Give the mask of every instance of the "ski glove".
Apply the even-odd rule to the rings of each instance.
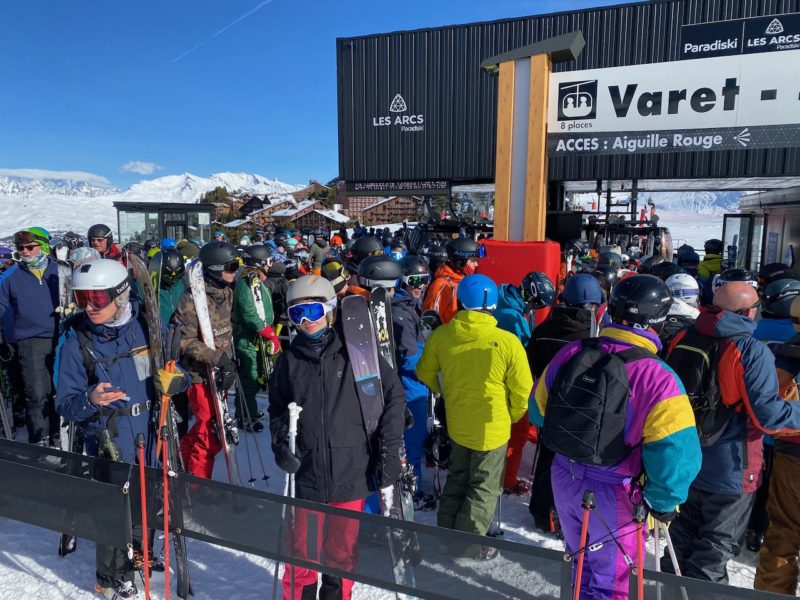
[[[154,385],[157,392],[161,395],[174,396],[187,390],[188,386],[188,382],[185,376],[180,371],[170,372],[163,368],[159,368],[154,379]]]
[[[273,450],[275,455],[275,460],[278,467],[285,472],[289,474],[294,474],[298,472],[301,466],[301,459],[296,453],[292,453],[287,444],[281,444],[277,446],[273,446]]]
[[[224,391],[229,389],[234,385],[236,374],[236,368],[231,358],[224,352],[223,352],[216,365],[219,370],[219,377],[218,384]]]
[[[401,457],[403,450],[402,446],[392,451],[383,447],[381,451],[379,469],[380,488],[385,488],[393,485],[399,480],[402,468],[402,462]]]
[[[14,346],[5,342],[0,345],[0,362],[10,362],[14,358],[15,352]]]
[[[648,511],[652,516],[656,520],[663,523],[668,524],[672,522],[678,516],[677,512],[678,511],[674,509],[670,511],[661,512],[654,509],[645,501]]]
[[[281,348],[279,339],[271,326],[266,326],[259,332],[259,336],[263,338],[268,342],[272,344],[270,351],[273,355],[278,353]]]

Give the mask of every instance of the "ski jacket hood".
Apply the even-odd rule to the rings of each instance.
[[[708,280],[712,278],[714,274],[720,273],[722,268],[722,255],[716,254],[706,254],[703,260],[699,263],[698,270],[698,276],[704,280]]]
[[[452,320],[458,311],[456,295],[456,289],[460,281],[464,278],[464,274],[454,270],[446,262],[438,267],[434,278],[426,293],[423,303],[422,312],[433,310],[439,315],[441,323],[445,324]]]
[[[26,268],[19,265],[14,265],[0,275],[0,318],[4,318],[9,311],[13,333],[15,341],[31,338],[55,338],[58,330],[58,317],[55,309],[59,306],[59,283],[58,266],[55,260],[49,260],[40,279]]]
[[[673,302],[668,313],[668,315],[685,317],[692,320],[696,320],[700,313],[699,309],[692,306],[679,298],[673,298]]]
[[[616,465],[608,467],[581,465],[586,477],[625,484],[638,477],[643,471],[648,475],[643,494],[650,505],[658,511],[672,510],[687,498],[689,485],[700,468],[701,455],[693,411],[680,381],[671,369],[655,355],[661,348],[659,337],[652,332],[614,324],[602,328],[600,334],[600,349],[607,352],[618,352],[635,346],[651,352],[653,356],[626,363],[625,368],[631,388],[626,411],[625,442],[632,450],[630,454]],[[581,341],[576,341],[569,344],[557,353],[538,380],[529,405],[529,416],[534,424],[542,427],[552,387],[557,380],[558,371],[582,348]]]
[[[511,284],[501,284],[498,289],[499,295],[497,308],[493,315],[496,318],[498,327],[515,335],[519,339],[523,346],[527,346],[531,333],[532,327],[525,310],[526,304],[522,298],[518,287]]]
[[[494,450],[508,442],[512,423],[516,423],[524,415],[533,383],[523,347],[515,336],[496,327],[496,320],[491,315],[469,310],[462,310],[448,323],[437,328],[427,340],[416,370],[419,379],[435,393],[441,393],[444,397],[449,435],[457,443],[467,448],[478,451]]]

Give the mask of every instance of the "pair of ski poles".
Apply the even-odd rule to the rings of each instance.
[[[637,576],[637,599],[644,600],[644,565],[645,561],[644,538],[644,530],[646,518],[646,511],[643,504],[635,505],[632,522],[636,524],[637,546],[637,559],[635,565],[633,560],[623,547],[615,533],[620,530],[612,531],[608,524],[599,512],[595,512],[596,506],[594,493],[590,490],[585,490],[582,501],[583,516],[578,550],[574,553],[565,555],[565,560],[570,561],[577,554],[578,558],[573,593],[573,600],[579,600],[585,553],[598,550],[604,545],[604,539],[587,546],[589,518],[592,511],[606,530],[610,539],[614,542],[623,556],[626,563]],[[676,576],[681,576],[680,568],[668,530],[667,525],[655,519],[654,539],[655,549],[655,571],[660,573],[660,534],[663,533]],[[685,587],[681,586],[682,600],[689,600]],[[661,584],[657,582],[657,598],[661,600]]]
[[[288,404],[289,418],[289,450],[294,455],[296,451],[296,447],[297,425],[299,420],[299,416],[303,409],[294,402]],[[286,476],[284,490],[284,496],[295,497],[295,479],[293,473],[287,473]],[[273,600],[277,599],[277,591],[280,561],[276,559],[273,582],[272,597]],[[286,504],[282,506],[281,525],[279,533],[279,547],[282,542],[283,532],[283,526],[286,516]],[[294,599],[294,567],[290,566],[290,574],[291,596]],[[292,507],[292,515],[294,510]]]

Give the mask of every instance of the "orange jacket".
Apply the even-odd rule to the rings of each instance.
[[[370,290],[364,288],[354,284],[349,284],[348,289],[346,295],[360,295],[365,298],[369,303],[371,296]]]
[[[456,272],[445,262],[437,269],[435,277],[426,293],[422,308],[423,312],[430,310],[435,311],[439,316],[442,324],[448,323],[455,315],[458,311],[456,296],[456,288],[459,282],[464,278],[464,274]]]

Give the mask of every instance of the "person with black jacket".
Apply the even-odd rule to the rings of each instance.
[[[380,374],[384,400],[383,413],[373,439],[368,439],[356,390],[356,385],[342,334],[335,327],[336,296],[332,285],[325,277],[311,275],[300,278],[290,284],[287,295],[288,315],[299,331],[287,350],[280,355],[270,380],[268,409],[273,450],[277,466],[286,472],[295,474],[296,497],[349,510],[362,511],[367,497],[377,486],[382,489],[393,485],[400,476],[405,402],[402,385],[396,373],[380,358]],[[289,541],[294,547],[291,553],[297,557],[322,555],[326,565],[348,572],[355,568],[357,557],[358,521],[297,509]],[[294,598],[316,598],[318,572],[295,566],[283,575],[284,599],[289,597],[288,589],[295,589]],[[352,581],[323,574],[319,599],[347,599],[351,597]],[[295,454],[288,446],[289,406],[293,401],[303,409],[299,419]],[[315,549],[307,547],[312,521],[326,520],[312,524],[322,533]]]
[[[547,365],[558,352],[569,342],[590,337],[594,315],[592,308],[596,308],[603,303],[603,292],[597,279],[590,274],[578,274],[569,278],[560,297],[561,303],[554,306],[547,320],[534,329],[526,350],[532,375],[537,381]],[[537,449],[538,458],[536,462],[529,510],[538,529],[548,532],[557,530],[555,518],[551,518],[554,503],[550,472],[550,468],[555,454],[540,442]]]

